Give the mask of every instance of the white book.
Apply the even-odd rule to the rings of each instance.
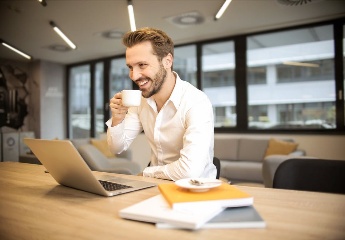
[[[208,221],[212,218],[217,215],[225,209],[218,206],[208,207],[210,208],[196,209],[194,208],[190,210],[185,209],[183,210],[173,210],[169,205],[163,196],[160,194],[123,209],[119,211],[119,215],[123,218],[128,219],[146,222],[157,223],[163,222],[179,228],[190,229],[197,229],[201,227]]]
[[[266,224],[264,220],[253,206],[248,206],[246,207],[227,208],[202,226],[201,228],[226,228],[230,229],[249,228],[265,228]],[[156,228],[162,228],[166,229],[179,228],[175,226],[167,223],[156,223]]]

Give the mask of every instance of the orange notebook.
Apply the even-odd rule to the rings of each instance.
[[[193,192],[178,186],[174,183],[166,183],[162,184],[159,184],[158,187],[161,193],[169,204],[171,208],[180,210],[194,208],[201,208],[217,206],[224,208],[228,207],[232,207],[249,206],[253,204],[253,197],[247,193],[231,185],[226,183],[222,183],[219,187],[213,188],[205,192]]]

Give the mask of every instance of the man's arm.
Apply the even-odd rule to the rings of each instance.
[[[129,108],[122,105],[122,98],[121,93],[117,93],[110,101],[110,108],[112,113],[112,117],[105,123],[108,127],[107,134],[107,140],[109,148],[113,153],[118,154],[128,149],[130,145],[136,137],[142,130],[142,127],[139,120],[137,109],[137,107],[131,107]]]

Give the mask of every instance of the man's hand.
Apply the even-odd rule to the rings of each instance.
[[[113,98],[110,99],[110,103],[109,106],[112,113],[112,126],[115,126],[122,122],[125,117],[128,110],[128,107],[123,106],[122,103],[122,99],[121,92],[119,92],[115,94]]]

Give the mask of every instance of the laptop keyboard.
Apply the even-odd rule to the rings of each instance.
[[[108,191],[113,191],[123,189],[132,188],[131,186],[120,184],[112,182],[105,181],[101,180],[98,181],[102,184],[102,186]]]

